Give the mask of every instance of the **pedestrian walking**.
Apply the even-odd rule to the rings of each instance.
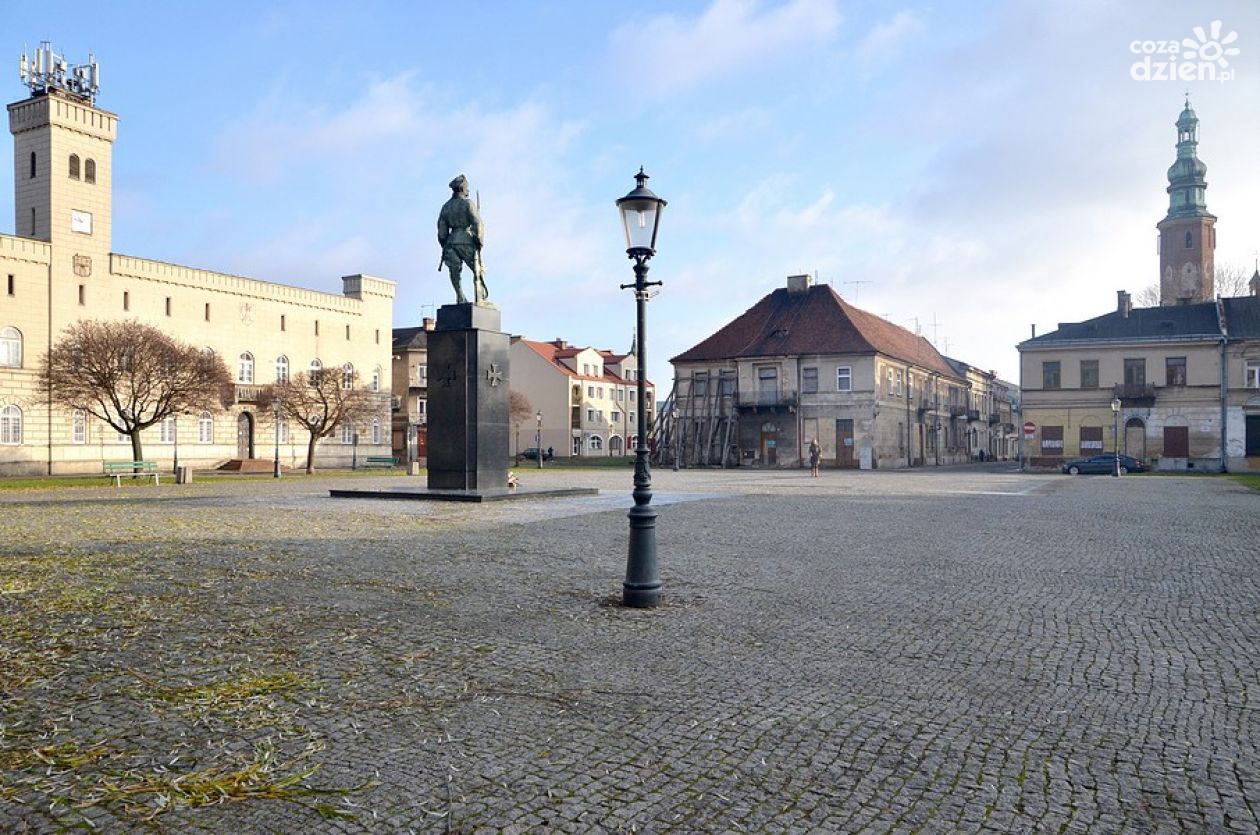
[[[820,464],[821,452],[817,439],[813,439],[810,443],[809,448],[809,452],[811,472],[811,477],[818,477]]]

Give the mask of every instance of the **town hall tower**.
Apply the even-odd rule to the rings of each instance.
[[[1206,180],[1206,165],[1197,158],[1197,136],[1198,120],[1188,100],[1177,121],[1177,158],[1168,171],[1169,210],[1165,218],[1159,222],[1160,282],[1160,306],[1192,304],[1212,300],[1214,296],[1213,262],[1215,245],[1215,217],[1207,211],[1205,202]]]

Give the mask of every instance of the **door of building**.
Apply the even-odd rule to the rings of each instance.
[[[242,412],[238,417],[237,427],[238,431],[237,438],[237,457],[241,459],[252,459],[254,455],[254,423],[252,414],[248,412]]]
[[[854,453],[854,421],[850,419],[836,419],[836,426],[837,468],[852,468],[858,466]]]
[[[416,460],[423,461],[427,461],[427,426],[418,426],[416,429]]]
[[[760,443],[761,459],[766,466],[777,466],[777,456],[778,430],[776,425],[770,421],[761,426]]]
[[[1245,453],[1246,457],[1260,456],[1260,415],[1245,415]]]
[[[1144,461],[1146,455],[1145,423],[1139,418],[1131,418],[1125,423],[1124,432],[1124,454]]]
[[[1184,426],[1165,426],[1164,431],[1164,445],[1163,456],[1173,458],[1189,458],[1188,427]]]

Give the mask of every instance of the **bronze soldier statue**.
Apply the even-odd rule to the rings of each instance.
[[[480,252],[482,248],[484,229],[477,206],[468,198],[469,190],[467,178],[461,174],[449,183],[453,195],[443,206],[437,220],[437,237],[442,249],[442,257],[438,269],[445,265],[449,270],[451,282],[457,294],[456,302],[462,304],[469,302],[463,294],[461,280],[462,267],[465,263],[474,275],[474,303],[481,304],[488,301],[488,293],[484,280],[484,272]]]

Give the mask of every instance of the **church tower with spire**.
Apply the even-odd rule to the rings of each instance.
[[[1214,281],[1215,217],[1207,211],[1205,199],[1206,183],[1206,166],[1197,156],[1197,140],[1198,120],[1187,98],[1185,106],[1176,123],[1177,132],[1176,159],[1168,171],[1169,210],[1165,218],[1158,223],[1160,263],[1160,305],[1167,306],[1211,301],[1214,297]]]

